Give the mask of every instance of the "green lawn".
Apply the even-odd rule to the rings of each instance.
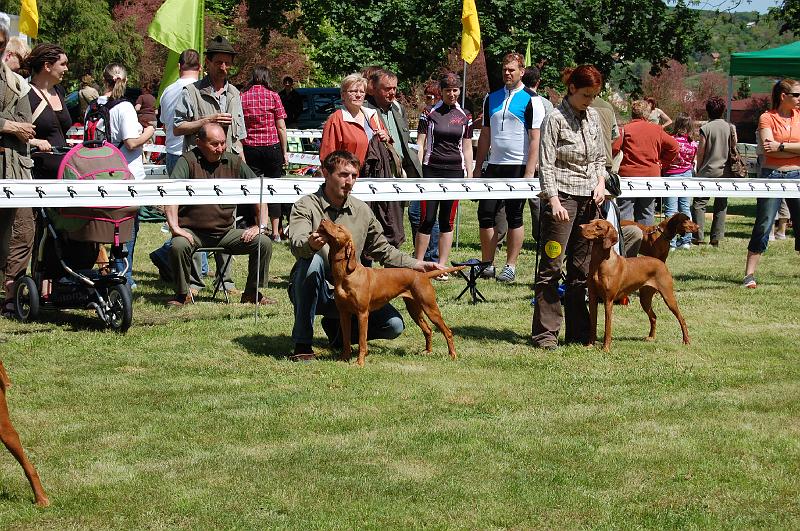
[[[437,284],[440,306],[455,334],[459,360],[450,361],[442,335],[434,335],[434,354],[422,355],[423,337],[413,323],[397,341],[373,341],[365,369],[335,361],[319,333],[316,349],[325,359],[312,364],[292,364],[283,357],[291,348],[291,306],[284,292],[292,259],[286,247],[276,244],[268,293],[281,301],[254,321],[253,307],[208,301],[176,311],[162,307],[171,288],[159,282],[146,254],[164,238],[157,225],[143,226],[137,251],[134,325],[125,337],[99,329],[99,320],[87,312],[49,314],[35,324],[0,321],[1,354],[14,385],[7,394],[14,422],[53,502],[51,509],[36,509],[21,469],[9,454],[0,459],[0,527],[13,529],[136,528],[465,528],[574,528],[579,527],[800,528],[800,321],[795,313],[800,294],[798,259],[791,241],[776,242],[764,257],[756,291],[741,288],[746,243],[752,222],[753,204],[738,202],[731,207],[729,236],[718,249],[704,247],[673,255],[668,263],[675,277],[678,300],[688,324],[692,346],[682,346],[678,324],[659,298],[654,308],[659,317],[658,340],[646,343],[647,319],[636,303],[615,309],[615,335],[611,353],[575,346],[547,352],[529,346],[533,245],[526,246],[515,286],[482,281],[480,287],[490,302],[475,306],[454,299],[464,283]],[[478,257],[475,203],[464,203],[465,219],[457,258]],[[236,262],[238,282],[244,281],[246,261]]]

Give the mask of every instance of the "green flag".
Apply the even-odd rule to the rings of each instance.
[[[148,28],[148,35],[156,41],[168,48],[170,51],[159,88],[159,97],[167,86],[179,78],[178,59],[180,53],[187,49],[194,49],[202,54],[203,50],[204,6],[204,0],[166,0],[158,10]]]
[[[525,57],[525,66],[527,67],[531,66],[531,41],[529,37],[527,45],[527,49]]]

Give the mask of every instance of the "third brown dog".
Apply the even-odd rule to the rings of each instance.
[[[673,279],[664,262],[652,257],[644,257],[627,258],[621,257],[612,249],[618,240],[618,233],[611,224],[604,220],[596,220],[580,226],[582,235],[593,243],[589,268],[588,289],[590,320],[590,344],[594,344],[597,336],[597,318],[598,302],[601,297],[604,302],[605,312],[605,334],[603,349],[606,353],[610,349],[612,334],[612,321],[613,301],[638,290],[641,306],[650,319],[650,330],[647,340],[655,340],[656,316],[652,309],[653,297],[657,292],[661,294],[666,304],[679,321],[683,337],[683,344],[689,344],[690,340],[685,321],[678,307],[673,288]]]
[[[426,341],[425,351],[430,353],[432,346],[432,329],[422,316],[423,312],[438,327],[445,337],[451,358],[456,359],[452,333],[443,320],[436,299],[435,291],[429,278],[463,269],[464,266],[426,272],[420,272],[405,268],[366,268],[361,264],[349,231],[345,227],[323,219],[318,231],[327,236],[330,249],[329,257],[334,283],[335,303],[339,311],[343,342],[342,360],[348,361],[351,356],[351,319],[353,315],[357,316],[359,327],[359,342],[358,365],[363,367],[367,353],[368,312],[381,307],[397,296],[402,296],[412,318],[422,330]]]
[[[642,230],[643,235],[639,254],[656,258],[665,263],[669,255],[671,241],[677,235],[683,236],[697,232],[700,228],[685,214],[681,213],[677,213],[655,226],[645,226],[635,222],[627,220],[621,222],[621,226],[636,225]]]
[[[2,362],[0,360],[0,439],[7,448],[20,464],[23,468],[25,474],[29,481],[33,491],[36,505],[42,507],[46,507],[50,503],[43,489],[37,472],[24,453],[19,436],[10,419],[5,395],[7,389],[11,384]]]

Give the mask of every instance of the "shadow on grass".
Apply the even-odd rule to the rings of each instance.
[[[729,284],[733,284],[737,285],[741,283],[740,277],[722,277],[709,274],[705,274],[701,272],[688,272],[690,273],[685,273],[673,275],[673,279],[676,281],[703,281],[726,285]],[[726,286],[704,286],[704,289],[721,289]]]
[[[528,341],[528,335],[522,335],[511,329],[503,329],[492,327],[470,326],[456,326],[451,328],[455,337],[475,339],[490,339],[494,341],[511,343],[516,345],[523,341]]]
[[[730,215],[737,215],[744,216],[750,218],[755,218],[756,212],[756,203],[746,203],[742,204],[729,204],[727,212]]]
[[[291,336],[286,335],[268,336],[261,334],[254,334],[233,338],[233,342],[239,345],[255,356],[267,356],[276,359],[284,359],[293,352],[293,344]]]

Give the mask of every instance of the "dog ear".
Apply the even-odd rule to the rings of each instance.
[[[606,228],[603,240],[603,245],[604,249],[611,249],[619,240],[617,232],[609,223]]]
[[[354,272],[358,264],[358,258],[356,254],[354,245],[352,241],[348,241],[345,247],[345,256],[347,260],[346,269],[347,273],[350,274]]]

